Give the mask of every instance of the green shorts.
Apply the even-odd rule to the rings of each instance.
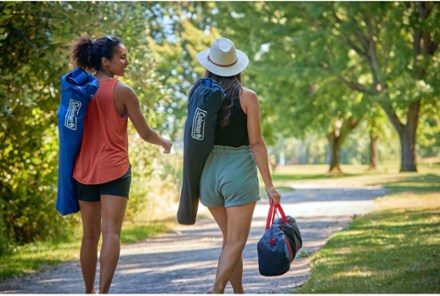
[[[111,181],[101,184],[83,184],[75,180],[75,187],[77,195],[77,199],[83,201],[91,202],[100,201],[100,195],[110,195],[124,197],[128,198],[130,189],[131,181],[131,166],[130,164],[128,171],[121,177],[115,180]]]
[[[242,205],[258,201],[260,199],[259,194],[259,185],[256,164],[252,153],[249,146],[235,147],[215,145],[210,154],[204,166],[200,182],[200,200],[203,205],[207,207],[229,207]]]

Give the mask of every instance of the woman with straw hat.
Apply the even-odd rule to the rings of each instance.
[[[253,214],[256,203],[260,198],[257,171],[258,167],[268,195],[272,202],[278,204],[280,200],[280,195],[273,185],[268,163],[267,150],[262,136],[260,124],[260,114],[258,98],[255,92],[242,86],[241,72],[247,67],[249,60],[245,53],[235,48],[234,42],[226,38],[218,38],[212,44],[210,48],[197,53],[198,62],[206,69],[206,77],[215,81],[222,86],[226,94],[218,115],[218,123],[216,129],[214,146],[205,164],[200,181],[200,200],[210,211],[222,232],[223,236],[223,247],[218,262],[215,282],[208,292],[213,293],[223,293],[229,280],[235,293],[244,293],[242,282],[243,265],[242,258],[242,253],[248,238]]]

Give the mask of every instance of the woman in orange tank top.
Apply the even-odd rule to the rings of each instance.
[[[72,45],[72,60],[74,65],[94,73],[99,82],[99,89],[89,104],[84,123],[84,130],[81,149],[76,159],[73,176],[76,181],[76,191],[78,199],[83,227],[83,235],[80,254],[81,268],[84,280],[86,293],[95,293],[94,284],[98,258],[97,253],[99,239],[102,232],[102,246],[100,252],[100,258],[99,293],[108,293],[120,253],[120,235],[129,193],[131,178],[131,168],[128,157],[127,121],[131,120],[139,135],[143,140],[163,147],[163,153],[169,153],[171,148],[171,142],[158,135],[147,123],[141,111],[137,96],[133,89],[113,77],[118,76],[123,76],[128,65],[127,50],[119,38],[108,36],[98,38],[94,41],[88,37],[82,36],[77,38]]]

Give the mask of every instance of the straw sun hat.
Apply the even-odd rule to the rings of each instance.
[[[247,67],[249,60],[247,56],[241,51],[235,48],[234,43],[230,40],[226,38],[217,38],[212,44],[210,48],[202,51],[197,54],[197,59],[202,66],[206,69],[212,73],[220,76],[227,77],[234,76],[240,73]]]

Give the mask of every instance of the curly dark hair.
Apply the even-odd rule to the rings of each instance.
[[[104,36],[97,38],[94,42],[89,36],[80,36],[73,41],[71,45],[71,60],[73,65],[81,68],[85,70],[94,71],[98,71],[102,68],[101,61],[102,57],[105,57],[109,59],[113,57],[115,47],[121,44],[121,40],[117,37],[111,36]]]

